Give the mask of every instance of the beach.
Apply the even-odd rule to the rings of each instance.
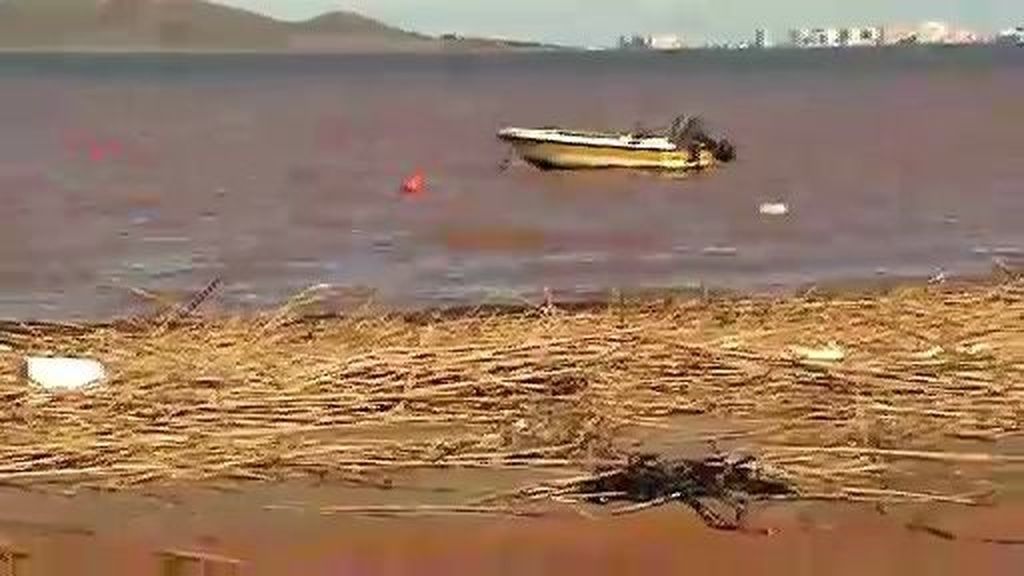
[[[743,563],[725,559],[724,549],[749,547],[775,561],[770,570],[815,570],[845,549],[828,546],[829,538],[850,538],[878,549],[878,569],[889,574],[913,561],[912,573],[933,573],[919,559],[939,552],[961,561],[984,556],[998,574],[1019,560],[1020,444],[1020,333],[1024,291],[1015,277],[940,286],[917,285],[763,298],[682,295],[598,303],[400,314],[362,308],[343,316],[318,314],[312,293],[301,294],[280,309],[256,316],[200,318],[160,315],[97,325],[33,324],[5,325],[4,417],[3,494],[12,506],[0,525],[44,551],[47,546],[94,547],[92,561],[107,566],[143,559],[142,549],[212,550],[251,563],[246,573],[269,574],[285,559],[306,567],[344,559],[366,563],[363,569],[398,573],[431,557],[440,570],[457,558],[472,559],[482,573],[502,573],[518,565],[554,574],[573,554],[534,535],[546,531],[569,547],[610,546],[590,556],[611,573],[642,570],[644,565],[706,563],[730,574]],[[587,479],[627,467],[630,459],[642,454],[700,462],[719,454],[752,458],[758,475],[778,483],[781,490],[743,493],[744,521],[723,531],[682,501],[601,503],[588,498]],[[102,387],[75,394],[33,390],[16,368],[18,355],[66,355],[99,359],[111,374]],[[641,532],[711,546],[693,561],[654,545],[618,550]],[[121,517],[146,528],[110,549]],[[353,530],[360,536],[347,555],[326,544]],[[456,534],[464,530],[480,540],[469,549]],[[274,554],[253,544],[268,537],[275,542]]]
[[[199,573],[203,553],[216,574],[595,573],[1014,573],[1024,560],[1021,488],[1024,360],[1020,162],[1020,52],[986,47],[799,53],[387,55],[0,54],[0,197],[10,215],[0,240],[0,562],[21,562],[19,574]],[[740,148],[737,163],[681,179],[640,174],[550,173],[501,163],[507,152],[493,135],[500,126],[561,124],[593,129],[653,125],[694,109]],[[81,390],[54,390],[33,379],[30,358],[95,360],[104,376]],[[422,174],[418,194],[401,193],[402,182]]]

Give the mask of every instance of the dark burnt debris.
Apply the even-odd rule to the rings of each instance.
[[[601,471],[594,479],[583,481],[578,487],[580,496],[592,503],[630,502],[639,505],[625,510],[632,510],[676,502],[687,504],[711,527],[721,530],[741,530],[748,503],[769,498],[794,495],[795,491],[791,486],[779,480],[764,477],[760,468],[752,457],[734,458],[718,455],[699,460],[685,459],[669,461],[657,455],[641,454],[631,456],[626,466],[619,469]]]

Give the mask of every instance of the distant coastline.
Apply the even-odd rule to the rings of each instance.
[[[309,20],[296,22],[279,20],[244,10],[198,0],[184,4],[159,3],[153,0],[125,0],[121,2],[84,4],[79,0],[7,0],[0,3],[0,53],[175,54],[317,54],[416,53],[558,51],[572,49],[538,42],[448,34],[438,37],[405,30],[350,12],[330,12]]]
[[[338,48],[211,47],[97,46],[91,45],[73,46],[0,46],[0,56],[35,55],[97,55],[122,56],[173,55],[192,56],[243,55],[292,56],[453,55],[554,54],[574,54],[601,57],[680,58],[714,55],[728,55],[733,58],[790,57],[795,54],[814,59],[824,57],[861,54],[903,54],[945,52],[1024,52],[1020,47],[990,44],[947,46],[932,46],[918,45],[809,50],[795,47],[781,47],[768,50],[739,50],[714,47],[697,47],[674,50],[635,51],[612,49],[598,50],[574,47],[519,43],[508,45],[495,41],[461,41],[453,43],[437,40],[411,45],[392,44],[368,45]]]
[[[346,49],[258,48],[177,48],[149,47],[72,46],[6,47],[0,46],[0,55],[76,55],[182,55],[194,56],[213,55],[307,55],[311,56],[350,55],[378,55],[490,54],[523,53],[567,53],[584,52],[580,49],[561,47],[529,46],[513,46],[447,45],[439,42],[435,44],[413,47],[394,46],[390,47],[359,47]]]

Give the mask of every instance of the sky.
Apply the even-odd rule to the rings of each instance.
[[[332,9],[350,10],[408,29],[433,34],[448,32],[595,46],[613,44],[620,34],[678,34],[692,41],[737,41],[751,38],[756,28],[765,28],[780,38],[789,28],[819,26],[841,26],[915,23],[926,20],[942,20],[987,33],[1024,24],[1024,0],[215,0],[221,3],[242,7],[284,19],[304,19]]]

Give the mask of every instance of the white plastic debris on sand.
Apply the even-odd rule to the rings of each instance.
[[[67,358],[25,357],[25,372],[29,381],[48,391],[77,391],[98,384],[106,378],[106,372],[104,366],[97,361],[88,359]]]
[[[796,356],[805,360],[820,362],[839,362],[845,359],[846,354],[844,350],[834,343],[830,343],[828,346],[817,348],[808,348],[796,346],[790,347],[790,351]]]
[[[768,216],[783,216],[789,213],[789,208],[787,204],[779,202],[775,203],[762,203],[759,207],[760,214]]]

